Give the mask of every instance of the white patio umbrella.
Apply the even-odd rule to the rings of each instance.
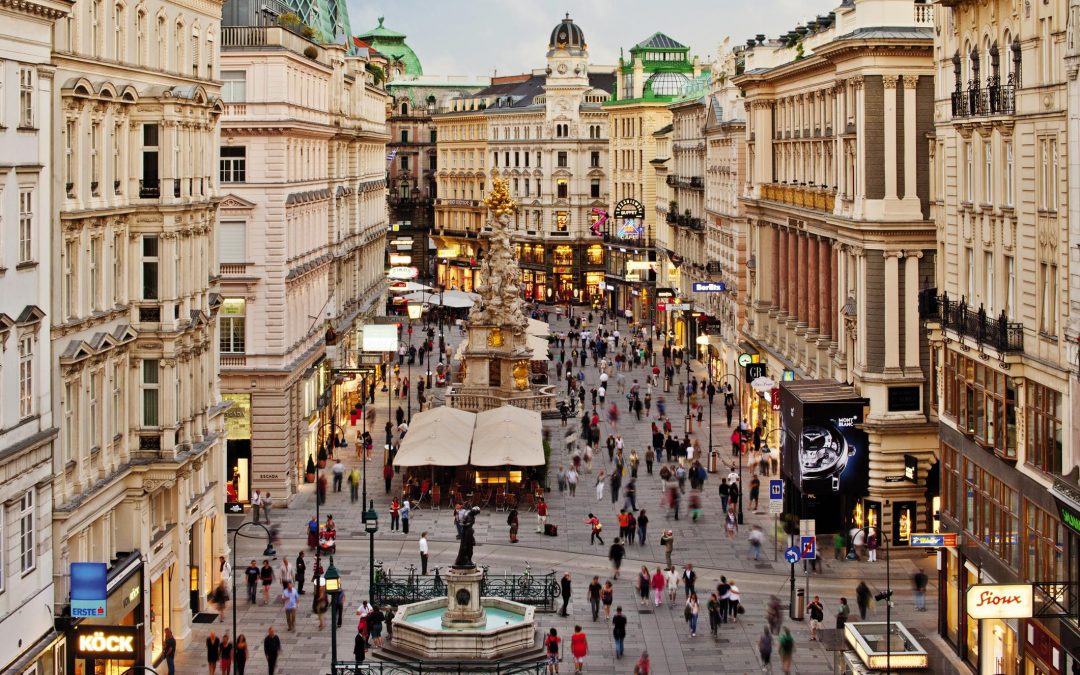
[[[410,293],[420,291],[432,291],[431,287],[417,282],[409,281],[399,281],[391,284],[388,290],[392,293]]]
[[[453,308],[467,308],[472,307],[479,298],[477,294],[454,290],[444,291],[445,292],[431,291],[419,291],[411,293],[403,297],[411,302],[422,302],[436,306],[443,306]]]

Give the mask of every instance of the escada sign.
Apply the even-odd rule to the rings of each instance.
[[[1033,586],[1029,584],[979,584],[969,587],[967,594],[967,614],[974,619],[1030,618],[1033,613]]]
[[[102,658],[128,660],[137,658],[137,650],[136,639],[138,634],[134,627],[116,626],[104,627],[86,626],[79,627],[75,642],[77,656],[81,658]]]

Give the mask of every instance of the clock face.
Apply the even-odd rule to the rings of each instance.
[[[560,31],[558,35],[557,41],[562,43],[566,43],[567,41],[567,33],[564,31]]]
[[[455,598],[459,605],[468,605],[471,599],[471,594],[469,590],[464,588],[460,588],[456,593]]]
[[[739,356],[737,361],[739,365],[744,367],[752,362],[752,355],[744,353]]]
[[[564,63],[563,63],[559,65],[557,69],[560,74],[564,74],[568,71],[568,66]]]

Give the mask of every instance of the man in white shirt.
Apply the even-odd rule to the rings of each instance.
[[[737,483],[739,476],[733,466],[730,472],[727,477],[727,481],[729,485]]]
[[[262,500],[260,492],[257,488],[251,501],[253,518],[254,523],[260,523],[260,511],[262,504]]]
[[[428,553],[429,550],[428,545],[427,536],[428,532],[423,531],[419,539],[418,546],[421,563],[421,575],[427,575]]]

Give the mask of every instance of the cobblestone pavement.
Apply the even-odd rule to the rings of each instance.
[[[622,578],[615,581],[615,604],[622,606],[629,619],[625,658],[616,661],[610,623],[592,621],[585,593],[590,577],[611,578],[607,546],[590,545],[585,517],[593,511],[602,519],[608,545],[618,532],[616,516],[623,500],[613,504],[607,493],[598,502],[593,487],[595,472],[611,470],[605,450],[594,459],[593,474],[583,474],[576,497],[553,489],[549,494],[549,522],[559,524],[559,537],[545,537],[535,532],[535,514],[522,509],[520,543],[510,545],[504,513],[486,509],[476,520],[476,563],[490,566],[491,573],[520,572],[527,560],[535,573],[571,571],[573,579],[572,615],[538,614],[538,629],[544,632],[553,626],[566,638],[579,623],[588,635],[590,651],[585,670],[591,673],[631,673],[637,657],[647,648],[656,674],[762,672],[756,645],[764,625],[764,603],[774,593],[787,603],[790,570],[773,535],[773,521],[763,500],[760,513],[745,512],[745,523],[733,541],[726,537],[716,488],[724,473],[710,474],[704,486],[704,518],[669,520],[660,504],[660,479],[647,474],[642,460],[638,481],[638,508],[648,508],[651,520],[647,545],[628,545]],[[238,622],[251,647],[248,674],[261,675],[267,671],[260,644],[268,626],[276,626],[285,647],[277,671],[286,675],[312,675],[330,672],[330,629],[320,631],[310,609],[311,594],[303,595],[295,633],[285,632],[285,616],[279,599],[268,606],[247,605],[241,576],[248,560],[262,558],[263,541],[241,537],[237,545]],[[457,551],[452,510],[415,509],[409,535],[387,531],[388,502],[377,461],[371,464],[368,488],[381,517],[375,544],[375,556],[396,573],[406,573],[406,563],[420,564],[416,543],[422,530],[429,533],[431,566],[449,567]],[[936,579],[932,557],[894,552],[890,572],[896,593],[893,619],[903,621],[935,652],[937,673],[957,672],[955,657],[939,654],[944,645],[936,635]],[[333,513],[340,530],[335,564],[342,574],[346,600],[345,618],[339,634],[339,659],[351,659],[356,606],[367,597],[368,541],[360,521],[361,503],[350,504],[347,487],[342,493],[331,492],[321,514]],[[633,584],[638,568],[663,566],[664,552],[658,541],[665,527],[675,532],[673,561],[679,569],[691,562],[697,571],[702,610],[698,635],[692,638],[683,617],[681,591],[678,606],[640,610]],[[822,572],[808,577],[799,569],[797,584],[822,597],[829,627],[841,594],[848,597],[854,607],[854,588],[864,578],[874,592],[886,588],[886,563],[836,561],[829,546],[822,553]],[[305,523],[315,512],[312,486],[306,484],[287,509],[276,510],[272,517],[283,533],[278,555],[294,556],[305,547]],[[722,625],[717,638],[710,637],[705,605],[721,574],[738,583],[747,610],[738,623]],[[796,673],[832,673],[834,654],[820,642],[810,642],[807,622],[784,620],[796,636]],[[206,672],[203,641],[208,631],[232,629],[228,611],[225,623],[198,624],[181,646],[176,672],[184,674]],[[637,448],[642,456],[651,436],[649,422],[626,414],[625,399],[612,392],[623,405],[619,428],[627,450]],[[919,566],[931,576],[927,612],[914,612],[910,579]],[[727,439],[730,434],[722,405],[716,405],[712,419],[714,442],[724,460],[730,460]],[[559,420],[547,420],[553,444],[552,467],[571,464]],[[752,560],[746,535],[753,523],[761,525],[767,534],[762,561]],[[681,432],[683,412],[674,391],[666,395],[675,430]],[[379,394],[373,428],[381,430],[387,417],[386,394]],[[583,370],[591,387],[598,381],[598,371],[591,363]],[[634,377],[644,382],[644,368],[624,374],[628,386]],[[455,330],[447,331],[447,344],[454,349],[461,338]],[[707,445],[707,426],[695,424],[696,435]],[[360,463],[351,451],[344,456],[347,470]],[[867,619],[885,621],[882,604]],[[555,330],[567,330],[566,319],[553,320]],[[395,477],[394,492],[400,491],[400,475]],[[705,370],[695,361],[697,378]],[[602,438],[609,433],[606,422],[602,426]],[[414,382],[421,368],[413,367]],[[654,402],[663,392],[653,390]],[[568,429],[581,424],[571,419]]]

